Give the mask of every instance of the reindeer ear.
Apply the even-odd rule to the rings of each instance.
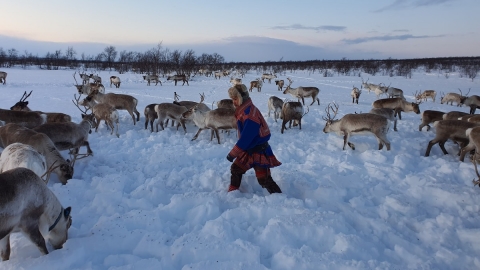
[[[64,214],[65,218],[68,218],[70,215],[71,211],[71,207],[66,207],[68,208],[64,209]]]
[[[27,101],[25,101],[25,105],[28,105],[29,102]]]

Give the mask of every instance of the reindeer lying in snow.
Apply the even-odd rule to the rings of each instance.
[[[71,214],[71,207],[64,208],[54,194],[45,184],[41,178],[32,171],[28,169],[20,167],[0,173],[0,188],[2,195],[0,199],[0,254],[3,261],[9,260],[10,256],[10,234],[16,232],[21,232],[31,241],[36,245],[42,254],[48,254],[45,239],[48,239],[54,249],[61,249],[68,238],[68,230],[72,223]]]
[[[47,123],[58,122],[70,122],[72,118],[68,115],[63,113],[49,112],[33,111],[40,114],[45,114],[46,116],[46,121]],[[18,102],[9,109],[11,110],[16,111],[20,111],[33,112],[28,106],[29,102],[25,100],[31,95],[33,90],[27,95],[26,90],[24,93],[19,102]]]

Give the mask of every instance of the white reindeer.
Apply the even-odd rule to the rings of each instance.
[[[312,97],[312,103],[309,105],[313,105],[316,100],[320,106],[320,102],[318,96],[318,95],[320,91],[317,87],[304,87],[300,86],[296,88],[291,88],[291,85],[294,81],[289,78],[286,79],[289,81],[289,85],[288,85],[283,93],[292,95],[294,98],[298,98],[298,101],[302,100],[302,104],[305,105],[304,98],[307,97]]]
[[[0,254],[3,261],[9,260],[11,251],[10,242],[10,235],[15,232],[22,232],[30,241],[34,243],[43,255],[48,254],[46,243],[47,238],[54,249],[61,249],[68,238],[68,230],[72,223],[71,214],[71,207],[64,208],[55,195],[39,176],[29,169],[21,167],[6,171],[0,174],[0,189],[4,195],[0,201]]]
[[[350,136],[356,134],[371,133],[377,138],[378,144],[378,149],[381,150],[385,144],[387,151],[390,150],[390,143],[386,136],[391,122],[384,117],[379,115],[367,113],[353,114],[347,114],[342,118],[338,120],[334,120],[335,117],[338,111],[338,105],[334,104],[335,109],[329,104],[325,110],[327,117],[322,118],[327,122],[323,130],[324,133],[335,132],[339,135],[343,135],[344,139],[343,149],[344,151],[347,144],[353,150],[355,150],[355,145],[349,142]],[[333,117],[330,116],[330,110],[334,113]]]

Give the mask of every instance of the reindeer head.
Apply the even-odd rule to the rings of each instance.
[[[34,91],[32,90],[27,96],[26,90],[24,93],[19,102],[18,102],[13,106],[10,109],[10,110],[17,111],[29,110],[28,107],[27,108],[29,102],[25,100],[31,95],[31,93]]]
[[[327,117],[322,117],[326,122],[323,132],[326,133],[331,132],[331,125],[336,122],[339,121],[334,119],[338,112],[339,105],[335,103],[334,102],[332,106],[332,104],[327,104],[329,105],[325,108],[326,116]],[[331,116],[331,112],[333,112],[333,116]]]

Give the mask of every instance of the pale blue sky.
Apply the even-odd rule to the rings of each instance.
[[[464,56],[480,56],[480,21],[478,17],[480,0],[339,0],[253,1],[249,0],[237,1],[155,1],[139,0],[133,1],[85,0],[77,1],[55,0],[7,0],[2,2],[0,21],[0,46],[5,50],[13,48],[42,56],[48,51],[65,50],[70,46],[76,50],[78,55],[82,53],[95,55],[103,51],[106,46],[113,45],[118,50],[130,50],[143,52],[161,42],[166,49],[183,51],[191,48],[198,55],[205,53],[219,53],[227,61],[263,61],[294,60],[339,59],[343,57],[350,59],[368,59]]]

